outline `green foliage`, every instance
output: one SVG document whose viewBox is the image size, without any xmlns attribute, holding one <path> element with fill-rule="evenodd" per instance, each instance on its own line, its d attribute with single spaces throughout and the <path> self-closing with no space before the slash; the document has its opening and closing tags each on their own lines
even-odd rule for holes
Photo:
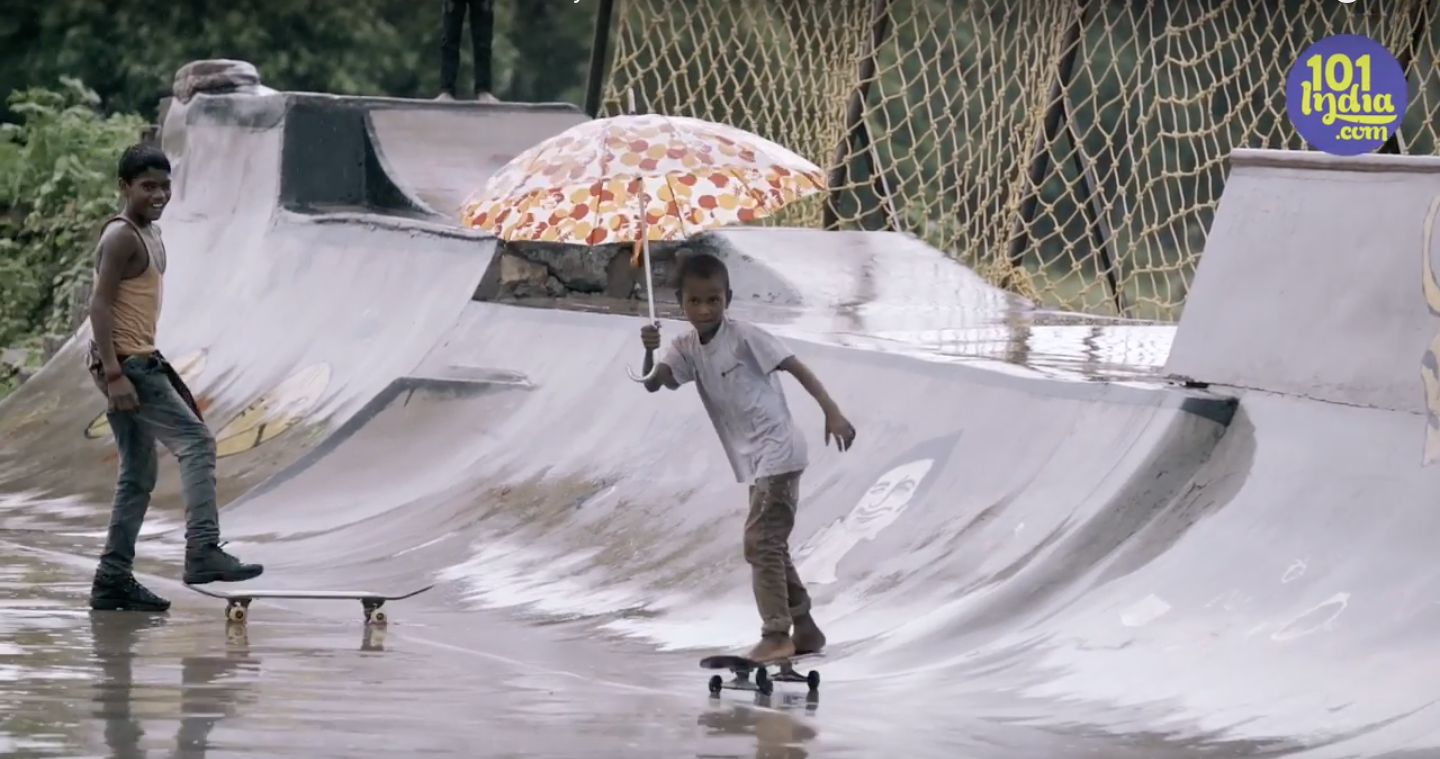
<svg viewBox="0 0 1440 759">
<path fill-rule="evenodd" d="M 77 283 L 88 281 L 98 224 L 117 209 L 114 168 L 122 149 L 138 139 L 144 122 L 156 120 L 160 98 L 170 95 L 174 74 L 184 64 L 199 59 L 232 58 L 253 62 L 266 85 L 280 90 L 430 98 L 439 88 L 441 4 L 394 0 L 360 0 L 302 5 L 284 0 L 238 0 L 228 3 L 117 4 L 106 0 L 49 0 L 45 3 L 15 4 L 0 15 L 0 93 L 12 93 L 0 106 L 0 128 L 0 398 L 14 382 L 10 348 L 38 356 L 41 334 L 67 334 Z M 594 17 L 593 5 L 564 0 L 502 0 L 496 3 L 492 60 L 494 93 L 505 100 L 582 103 Z M 471 39 L 467 29 L 461 40 L 460 90 L 470 86 Z"/>
<path fill-rule="evenodd" d="M 140 113 L 154 119 L 159 99 L 170 94 L 175 70 L 197 59 L 232 58 L 253 62 L 266 85 L 279 90 L 431 98 L 439 89 L 441 3 L 406 0 L 349 0 L 337 3 L 300 3 L 277 0 L 235 0 L 225 3 L 178 2 L 155 4 L 116 3 L 105 0 L 50 0 L 44 3 L 19 4 L 0 15 L 0 92 L 56 81 L 61 76 L 76 76 L 99 93 L 107 111 Z M 506 100 L 582 102 L 594 14 L 593 4 L 561 0 L 501 0 L 495 4 L 494 93 Z M 461 89 L 469 85 L 471 43 L 468 27 L 462 37 Z"/>
<path fill-rule="evenodd" d="M 22 123 L 0 125 L 0 347 L 33 341 L 46 332 L 69 332 L 68 317 L 77 282 L 89 280 L 95 236 L 102 221 L 118 210 L 115 165 L 125 147 L 137 141 L 146 121 L 127 113 L 105 116 L 98 109 L 99 97 L 76 79 L 64 78 L 60 90 L 33 88 L 11 93 L 8 103 Z"/>
</svg>

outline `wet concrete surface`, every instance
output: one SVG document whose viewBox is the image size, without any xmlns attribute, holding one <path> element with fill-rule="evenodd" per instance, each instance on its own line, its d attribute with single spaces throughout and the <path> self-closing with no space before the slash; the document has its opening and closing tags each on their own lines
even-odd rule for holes
<svg viewBox="0 0 1440 759">
<path fill-rule="evenodd" d="M 571 104 L 539 104 L 512 103 L 488 105 L 460 102 L 423 104 L 399 99 L 385 101 L 394 106 L 369 109 L 365 114 L 365 126 L 377 159 L 389 179 L 416 206 L 432 214 L 452 219 L 457 217 L 467 199 L 482 182 L 527 148 L 589 119 Z"/>
<path fill-rule="evenodd" d="M 712 252 L 730 262 L 735 298 L 731 312 L 802 340 L 893 355 L 985 366 L 1018 375 L 1093 382 L 1160 379 L 1176 325 L 1046 310 L 990 284 L 911 235 L 891 232 L 834 232 L 818 235 L 812 230 L 777 228 L 740 228 L 708 232 L 695 248 Z M 649 316 L 645 301 L 572 294 L 564 298 L 516 298 L 505 302 L 524 307 Z M 656 316 L 672 320 L 684 319 L 673 290 L 662 287 L 655 291 Z"/>
<path fill-rule="evenodd" d="M 84 602 L 103 534 L 115 462 L 74 343 L 0 409 L 0 754 L 19 757 L 575 756 L 1109 758 L 1429 756 L 1440 749 L 1431 630 L 1440 618 L 1440 573 L 1432 565 L 1437 470 L 1420 466 L 1424 414 L 1326 403 L 1257 386 L 1186 389 L 1160 380 L 1174 327 L 1042 313 L 882 234 L 838 238 L 801 230 L 736 233 L 755 291 L 734 312 L 772 327 L 813 367 L 861 432 L 848 454 L 822 446 L 820 411 L 790 379 L 784 385 L 812 450 L 791 548 L 830 640 L 817 698 L 783 683 L 773 697 L 706 693 L 699 657 L 744 649 L 758 632 L 739 536 L 746 504 L 692 391 L 648 395 L 624 376 L 640 360 L 634 304 L 574 310 L 469 301 L 494 245 L 468 233 L 362 214 L 301 217 L 275 205 L 281 129 L 192 121 L 180 189 L 165 231 L 174 263 L 163 331 L 171 358 L 203 356 L 187 370 L 225 447 L 219 466 L 226 547 L 268 569 L 255 588 L 402 590 L 437 582 L 433 591 L 389 605 L 390 625 L 367 631 L 357 602 L 257 600 L 245 626 L 226 625 L 222 603 L 180 586 L 181 512 L 174 461 L 167 455 L 139 555 L 141 579 L 175 603 L 168 614 L 91 613 Z"/>
<path fill-rule="evenodd" d="M 87 611 L 82 607 L 86 584 L 74 580 L 87 560 L 24 549 L 4 552 L 3 587 L 24 599 L 6 603 L 0 653 L 0 698 L 7 702 L 4 753 L 16 757 L 103 756 L 286 756 L 384 757 L 397 755 L 567 757 L 579 752 L 630 756 L 861 757 L 883 752 L 916 757 L 1022 755 L 1064 747 L 1062 756 L 1202 756 L 1218 754 L 1174 749 L 1163 735 L 1108 738 L 1081 726 L 1036 728 L 1017 724 L 1027 707 L 1015 703 L 1013 717 L 996 714 L 997 697 L 959 683 L 916 700 L 905 682 L 833 679 L 814 697 L 783 683 L 771 697 L 730 693 L 716 700 L 703 692 L 705 675 L 690 657 L 650 654 L 593 638 L 566 625 L 536 628 L 494 615 L 457 612 L 440 595 L 394 608 L 391 630 L 366 629 L 349 603 L 257 602 L 248 625 L 227 624 L 212 604 L 160 577 L 142 577 L 177 602 L 167 614 Z M 1260 755 L 1261 746 L 1232 745 L 1230 756 Z"/>
</svg>

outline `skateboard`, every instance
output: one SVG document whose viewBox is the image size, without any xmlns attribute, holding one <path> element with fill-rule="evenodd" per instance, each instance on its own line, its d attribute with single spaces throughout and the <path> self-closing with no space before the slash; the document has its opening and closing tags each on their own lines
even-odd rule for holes
<svg viewBox="0 0 1440 759">
<path fill-rule="evenodd" d="M 823 653 L 806 653 L 773 663 L 760 663 L 739 655 L 721 655 L 706 657 L 699 662 L 702 669 L 729 669 L 736 677 L 727 683 L 720 675 L 711 676 L 708 684 L 709 692 L 717 697 L 722 689 L 752 690 L 768 696 L 773 692 L 774 682 L 789 682 L 806 683 L 811 694 L 819 692 L 820 676 L 818 671 L 812 670 L 802 676 L 793 668 L 796 662 L 823 657 Z M 767 669 L 774 665 L 777 669 L 773 678 Z M 754 675 L 753 684 L 751 678 L 752 671 Z"/>
<path fill-rule="evenodd" d="M 297 590 L 248 590 L 214 591 L 191 585 L 185 586 L 199 593 L 227 601 L 226 617 L 229 622 L 242 623 L 248 619 L 248 607 L 253 600 L 264 598 L 275 599 L 342 599 L 357 600 L 361 602 L 366 625 L 387 625 L 388 617 L 381 608 L 385 602 L 410 598 L 433 588 L 433 584 L 407 593 L 390 595 L 366 591 Z"/>
</svg>

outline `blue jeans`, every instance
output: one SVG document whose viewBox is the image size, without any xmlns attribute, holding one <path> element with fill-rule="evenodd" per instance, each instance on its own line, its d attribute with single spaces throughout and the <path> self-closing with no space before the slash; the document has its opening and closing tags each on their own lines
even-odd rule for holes
<svg viewBox="0 0 1440 759">
<path fill-rule="evenodd" d="M 133 566 L 136 542 L 157 481 L 158 471 L 157 441 L 165 446 L 178 460 L 186 512 L 185 539 L 189 550 L 219 543 L 219 533 L 215 478 L 216 450 L 213 434 L 202 419 L 179 376 L 160 354 L 126 357 L 120 367 L 135 389 L 139 404 L 135 411 L 106 413 L 118 451 L 119 473 L 106 545 L 99 564 L 105 573 L 131 573 Z"/>
</svg>

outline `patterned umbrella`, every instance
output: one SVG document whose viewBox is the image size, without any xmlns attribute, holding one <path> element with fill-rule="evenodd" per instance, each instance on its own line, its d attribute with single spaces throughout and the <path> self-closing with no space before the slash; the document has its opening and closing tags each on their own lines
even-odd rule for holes
<svg viewBox="0 0 1440 759">
<path fill-rule="evenodd" d="M 462 223 L 508 240 L 554 241 L 594 245 L 626 241 L 683 239 L 705 229 L 759 219 L 797 199 L 824 189 L 826 181 L 819 167 L 778 144 L 736 128 L 692 118 L 649 114 L 605 118 L 578 125 L 517 155 L 462 207 Z"/>
<path fill-rule="evenodd" d="M 648 241 L 684 239 L 702 230 L 759 219 L 800 198 L 825 190 L 825 176 L 816 165 L 774 142 L 731 126 L 685 117 L 645 114 L 613 117 L 586 122 L 549 139 L 516 156 L 461 208 L 461 223 L 507 240 L 553 241 L 593 245 L 629 241 L 638 243 L 632 265 L 643 259 L 651 322 L 656 321 Z"/>
</svg>

